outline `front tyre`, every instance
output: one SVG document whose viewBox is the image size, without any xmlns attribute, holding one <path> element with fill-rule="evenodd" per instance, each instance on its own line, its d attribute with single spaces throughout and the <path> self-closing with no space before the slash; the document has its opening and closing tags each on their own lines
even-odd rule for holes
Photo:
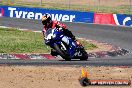
<svg viewBox="0 0 132 88">
<path fill-rule="evenodd" d="M 82 54 L 82 58 L 81 56 L 80 60 L 87 61 L 88 57 L 88 55 L 86 51 L 84 50 Z"/>
<path fill-rule="evenodd" d="M 54 48 L 61 57 L 67 61 L 70 61 L 72 59 L 65 53 L 67 52 L 62 51 L 58 45 L 56 44 L 55 43 Z"/>
</svg>

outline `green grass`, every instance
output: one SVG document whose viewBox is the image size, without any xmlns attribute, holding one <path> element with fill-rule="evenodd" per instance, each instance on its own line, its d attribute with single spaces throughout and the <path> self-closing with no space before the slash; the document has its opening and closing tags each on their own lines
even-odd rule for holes
<svg viewBox="0 0 132 88">
<path fill-rule="evenodd" d="M 92 50 L 99 47 L 97 47 L 97 46 L 84 40 L 80 40 L 82 39 L 79 40 L 86 50 Z"/>
<path fill-rule="evenodd" d="M 11 29 L 7 28 L 0 28 L 0 53 L 48 53 L 50 50 L 50 48 L 46 48 L 48 47 L 43 43 L 43 37 L 41 33 L 36 33 L 29 31 L 22 31 L 15 29 L 11 28 L 13 29 L 9 28 Z M 83 45 L 84 45 L 86 49 L 91 49 L 98 48 L 95 45 L 87 43 L 86 41 L 81 41 Z"/>
<path fill-rule="evenodd" d="M 15 29 L 0 28 L 0 53 L 44 53 L 49 51 L 50 50 L 45 47 L 47 46 L 43 44 L 43 39 L 40 33 L 26 32 L 25 32 Z"/>
</svg>

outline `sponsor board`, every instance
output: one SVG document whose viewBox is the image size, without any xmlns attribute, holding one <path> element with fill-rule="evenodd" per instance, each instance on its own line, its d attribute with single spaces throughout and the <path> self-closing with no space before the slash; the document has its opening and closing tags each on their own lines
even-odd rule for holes
<svg viewBox="0 0 132 88">
<path fill-rule="evenodd" d="M 33 19 L 40 20 L 43 14 L 44 15 L 46 13 L 50 14 L 53 21 L 54 20 L 66 22 L 82 22 L 89 23 L 106 24 L 119 25 L 128 26 L 132 26 L 132 15 L 118 14 L 101 13 L 86 12 L 74 11 L 58 10 L 47 9 L 37 8 L 22 7 L 8 6 L 0 6 L 0 17 L 4 16 L 7 17 L 24 18 L 29 19 Z"/>
<path fill-rule="evenodd" d="M 118 14 L 113 14 L 113 17 L 115 21 L 116 25 L 121 25 L 128 26 L 132 26 L 132 15 Z"/>
<path fill-rule="evenodd" d="M 94 16 L 94 23 L 101 24 L 108 24 L 117 25 L 128 26 L 132 26 L 132 15 L 119 14 L 115 14 L 101 13 L 95 13 Z"/>
<path fill-rule="evenodd" d="M 94 16 L 94 23 L 99 24 L 109 24 L 116 25 L 114 19 L 113 18 L 113 14 L 105 13 L 95 13 Z"/>
<path fill-rule="evenodd" d="M 0 17 L 4 16 L 4 9 L 0 7 Z"/>
<path fill-rule="evenodd" d="M 80 22 L 93 23 L 94 13 L 92 12 L 86 12 L 72 11 L 58 10 L 44 9 L 40 8 L 36 8 L 20 7 L 16 7 L 10 6 L 12 7 L 8 6 L 1 6 L 1 9 L 2 7 L 5 11 L 5 12 L 4 16 L 7 17 L 23 18 L 32 19 L 40 20 L 43 14 L 44 15 L 46 13 L 50 14 L 53 21 L 54 20 L 66 22 Z"/>
</svg>

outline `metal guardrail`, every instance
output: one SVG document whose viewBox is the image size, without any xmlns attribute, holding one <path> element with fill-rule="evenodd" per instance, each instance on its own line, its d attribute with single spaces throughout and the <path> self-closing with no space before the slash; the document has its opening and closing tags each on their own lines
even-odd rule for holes
<svg viewBox="0 0 132 88">
<path fill-rule="evenodd" d="M 0 0 L 0 4 L 3 5 L 8 5 L 23 6 L 39 7 L 47 8 L 56 9 L 72 10 L 87 11 L 101 12 L 114 13 L 132 14 L 132 0 Z"/>
</svg>

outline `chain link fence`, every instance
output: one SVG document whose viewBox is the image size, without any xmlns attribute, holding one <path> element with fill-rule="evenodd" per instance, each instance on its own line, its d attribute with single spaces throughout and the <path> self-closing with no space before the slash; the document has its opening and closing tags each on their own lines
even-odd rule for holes
<svg viewBox="0 0 132 88">
<path fill-rule="evenodd" d="M 108 13 L 119 13 L 128 14 L 132 14 L 132 0 L 0 0 L 0 5 L 4 5 L 19 6 L 25 6 L 38 7 L 47 8 L 56 9 L 71 10 L 85 11 L 89 11 Z"/>
</svg>

